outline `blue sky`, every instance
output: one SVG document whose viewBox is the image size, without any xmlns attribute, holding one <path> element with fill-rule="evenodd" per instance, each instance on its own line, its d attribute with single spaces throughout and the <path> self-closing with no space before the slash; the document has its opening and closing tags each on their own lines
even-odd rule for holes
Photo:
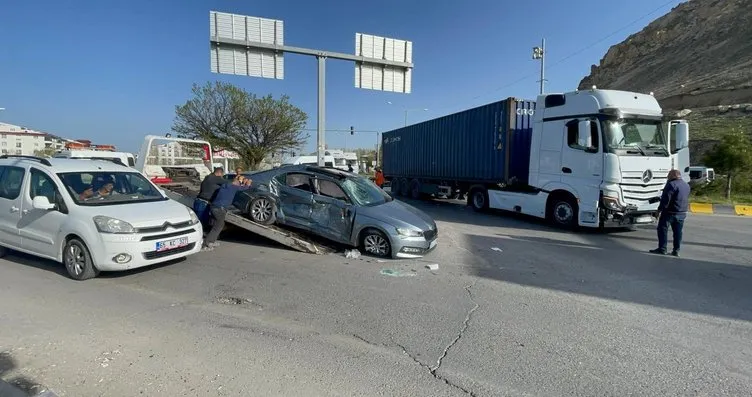
<svg viewBox="0 0 752 397">
<path fill-rule="evenodd" d="M 538 62 L 531 60 L 531 49 L 547 38 L 547 91 L 571 91 L 610 48 L 683 1 L 656 0 L 530 0 L 526 2 L 506 0 L 387 0 L 368 2 L 285 0 L 224 1 L 180 0 L 4 0 L 0 76 L 0 120 L 72 138 L 112 144 L 126 151 L 137 151 L 143 135 L 168 133 L 173 121 L 175 106 L 189 100 L 191 84 L 222 79 L 258 94 L 289 95 L 292 102 L 308 113 L 310 129 L 316 126 L 316 58 L 297 55 L 285 55 L 285 80 L 276 80 L 212 74 L 209 68 L 209 10 L 214 10 L 284 20 L 285 44 L 353 54 L 355 32 L 412 40 L 414 44 L 413 93 L 405 95 L 353 88 L 353 63 L 327 60 L 327 129 L 391 130 L 404 124 L 404 109 L 430 109 L 409 113 L 410 123 L 436 117 L 511 96 L 534 99 L 538 91 Z M 328 147 L 375 147 L 375 134 L 328 133 Z M 315 134 L 312 130 L 307 150 L 315 150 Z"/>
</svg>

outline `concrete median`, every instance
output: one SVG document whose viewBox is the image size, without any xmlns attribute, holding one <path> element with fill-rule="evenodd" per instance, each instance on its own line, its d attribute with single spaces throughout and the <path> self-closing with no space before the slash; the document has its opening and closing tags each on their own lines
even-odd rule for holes
<svg viewBox="0 0 752 397">
<path fill-rule="evenodd" d="M 690 203 L 690 212 L 699 214 L 718 215 L 752 216 L 752 205 L 731 205 L 719 204 L 697 203 Z"/>
</svg>

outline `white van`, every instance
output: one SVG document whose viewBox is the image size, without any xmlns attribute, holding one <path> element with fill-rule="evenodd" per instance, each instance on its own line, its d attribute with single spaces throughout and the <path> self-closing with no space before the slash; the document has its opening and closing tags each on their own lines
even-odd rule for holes
<svg viewBox="0 0 752 397">
<path fill-rule="evenodd" d="M 119 159 L 122 163 L 130 167 L 135 167 L 136 163 L 136 160 L 133 154 L 125 152 L 115 152 L 92 150 L 65 150 L 63 151 L 57 152 L 51 157 L 56 158 L 68 158 L 91 159 L 102 158 L 106 159 L 115 158 Z"/>
<path fill-rule="evenodd" d="M 169 198 L 137 170 L 111 160 L 95 160 L 52 158 L 48 159 L 31 156 L 1 155 L 0 160 L 0 257 L 12 249 L 63 263 L 71 278 L 81 280 L 96 277 L 100 271 L 115 271 L 138 268 L 176 259 L 200 252 L 203 240 L 203 229 L 195 213 L 189 208 Z"/>
<path fill-rule="evenodd" d="M 314 165 L 318 164 L 318 160 L 317 156 L 299 156 L 287 159 L 280 166 L 299 165 L 307 164 Z M 330 155 L 326 155 L 324 158 L 325 163 L 325 167 L 334 167 L 334 157 Z"/>
<path fill-rule="evenodd" d="M 709 167 L 701 166 L 691 166 L 689 170 L 690 182 L 694 184 L 702 184 L 711 182 L 715 180 L 715 176 L 714 169 Z"/>
</svg>

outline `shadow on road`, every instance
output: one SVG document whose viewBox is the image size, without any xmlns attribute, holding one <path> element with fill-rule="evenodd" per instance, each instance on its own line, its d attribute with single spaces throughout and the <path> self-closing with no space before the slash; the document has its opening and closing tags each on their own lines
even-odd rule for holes
<svg viewBox="0 0 752 397">
<path fill-rule="evenodd" d="M 5 397 L 23 397 L 37 394 L 45 390 L 45 387 L 22 375 L 13 376 L 7 377 L 13 370 L 17 368 L 17 362 L 9 352 L 0 352 L 0 396 Z M 3 382 L 7 382 L 5 385 Z"/>
<path fill-rule="evenodd" d="M 477 276 L 516 284 L 561 291 L 688 312 L 752 321 L 752 267 L 654 255 L 637 251 L 611 239 L 593 238 L 587 243 L 582 243 L 538 237 L 494 237 L 475 235 L 467 235 L 468 244 L 485 257 L 485 261 L 468 260 Z M 511 239 L 515 249 L 506 249 L 501 253 L 490 251 L 487 247 L 510 245 Z M 557 245 L 555 253 L 545 248 L 551 245 Z"/>
</svg>

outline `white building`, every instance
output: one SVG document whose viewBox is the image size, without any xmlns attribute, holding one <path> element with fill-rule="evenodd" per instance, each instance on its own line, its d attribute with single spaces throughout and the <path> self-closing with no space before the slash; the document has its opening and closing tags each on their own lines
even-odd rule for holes
<svg viewBox="0 0 752 397">
<path fill-rule="evenodd" d="M 33 155 L 38 151 L 44 150 L 46 146 L 45 138 L 47 134 L 29 129 L 19 126 L 0 122 L 0 154 Z"/>
</svg>

